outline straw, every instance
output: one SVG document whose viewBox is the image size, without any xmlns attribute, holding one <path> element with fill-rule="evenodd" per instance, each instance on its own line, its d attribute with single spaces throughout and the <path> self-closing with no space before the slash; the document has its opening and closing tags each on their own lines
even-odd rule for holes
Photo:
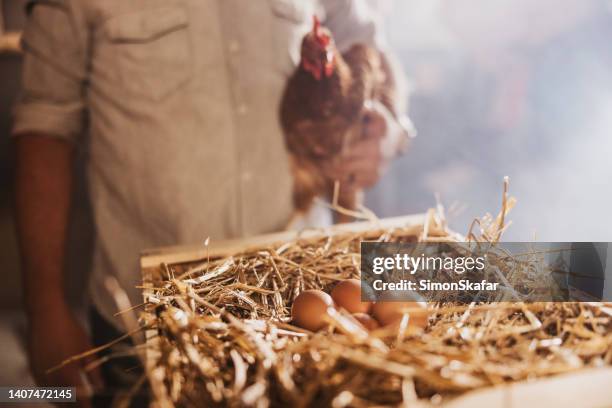
<svg viewBox="0 0 612 408">
<path fill-rule="evenodd" d="M 506 216 L 516 201 L 508 197 L 506 179 L 500 214 L 496 218 L 488 215 L 473 223 L 465 238 L 449 230 L 440 207 L 429 212 L 423 225 L 371 230 L 364 233 L 344 233 L 291 241 L 254 249 L 222 259 L 208 259 L 195 262 L 163 265 L 152 277 L 152 292 L 142 319 L 159 334 L 148 348 L 155 351 L 150 376 L 156 374 L 154 396 L 164 396 L 163 404 L 184 407 L 213 406 L 392 406 L 413 404 L 417 401 L 443 401 L 469 391 L 510 382 L 554 375 L 586 368 L 612 364 L 612 321 L 610 305 L 599 303 L 525 303 L 525 296 L 545 289 L 551 283 L 545 280 L 537 254 L 527 260 L 512 258 L 502 251 L 491 249 L 489 258 L 494 270 L 490 278 L 500 281 L 507 289 L 502 298 L 481 298 L 465 304 L 458 299 L 435 299 L 430 304 L 430 324 L 423 330 L 411 326 L 408 310 L 400 332 L 388 328 L 367 332 L 342 310 L 330 315 L 331 327 L 317 334 L 292 326 L 290 312 L 293 300 L 302 290 L 317 289 L 329 292 L 338 281 L 360 276 L 360 243 L 364 241 L 395 242 L 445 242 L 452 243 L 465 240 L 487 244 L 499 241 L 508 224 Z"/>
</svg>

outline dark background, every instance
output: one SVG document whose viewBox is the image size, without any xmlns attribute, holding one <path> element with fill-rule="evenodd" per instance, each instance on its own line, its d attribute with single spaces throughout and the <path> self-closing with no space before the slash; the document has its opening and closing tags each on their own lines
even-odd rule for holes
<svg viewBox="0 0 612 408">
<path fill-rule="evenodd" d="M 0 187 L 0 266 L 2 270 L 2 285 L 0 285 L 0 307 L 16 306 L 20 297 L 20 282 L 16 244 L 13 232 L 14 228 L 11 213 L 12 169 L 13 160 L 10 153 L 8 136 L 10 129 L 10 117 L 11 107 L 18 90 L 20 74 L 20 55 L 12 53 L 0 53 Z M 4 17 L 4 27 L 5 31 L 21 29 L 23 23 L 22 6 L 26 1 L 11 0 L 11 1 L 0 2 Z"/>
</svg>

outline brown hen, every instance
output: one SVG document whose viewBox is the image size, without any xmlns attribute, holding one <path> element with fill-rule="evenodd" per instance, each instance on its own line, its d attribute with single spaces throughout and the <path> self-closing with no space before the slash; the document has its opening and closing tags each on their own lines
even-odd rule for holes
<svg viewBox="0 0 612 408">
<path fill-rule="evenodd" d="M 300 213 L 307 213 L 317 196 L 331 198 L 335 181 L 324 174 L 322 164 L 338 158 L 349 146 L 367 136 L 365 130 L 368 123 L 374 120 L 381 121 L 385 127 L 390 120 L 405 130 L 402 138 L 407 138 L 409 134 L 405 120 L 396 109 L 399 104 L 395 83 L 388 60 L 380 51 L 363 44 L 355 44 L 343 54 L 338 53 L 330 31 L 322 27 L 315 15 L 313 29 L 304 37 L 301 47 L 301 61 L 288 82 L 281 102 L 280 113 L 281 122 L 290 156 L 294 181 L 293 198 L 295 209 Z M 349 182 L 340 186 L 336 199 L 339 206 L 349 210 L 357 210 L 363 193 Z M 338 222 L 348 221 L 350 217 L 339 215 Z"/>
</svg>

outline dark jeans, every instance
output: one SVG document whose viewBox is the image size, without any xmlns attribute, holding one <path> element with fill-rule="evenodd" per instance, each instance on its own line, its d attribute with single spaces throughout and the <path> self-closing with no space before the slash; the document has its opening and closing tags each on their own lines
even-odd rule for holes
<svg viewBox="0 0 612 408">
<path fill-rule="evenodd" d="M 132 390 L 135 384 L 141 379 L 144 372 L 139 359 L 135 356 L 112 356 L 118 354 L 128 353 L 133 346 L 131 339 L 126 339 L 121 342 L 99 352 L 98 356 L 102 358 L 111 358 L 101 366 L 102 377 L 105 383 L 105 389 L 95 395 L 93 401 L 94 407 L 111 407 L 114 399 L 120 395 L 124 395 Z M 101 346 L 119 338 L 123 334 L 118 331 L 93 308 L 90 313 L 90 319 L 92 338 L 95 347 Z M 146 381 L 133 397 L 130 407 L 148 407 L 148 385 Z"/>
</svg>

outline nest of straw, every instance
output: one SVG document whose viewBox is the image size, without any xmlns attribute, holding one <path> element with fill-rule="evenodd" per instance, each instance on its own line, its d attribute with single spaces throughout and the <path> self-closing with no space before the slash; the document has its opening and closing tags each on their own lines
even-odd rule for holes
<svg viewBox="0 0 612 408">
<path fill-rule="evenodd" d="M 431 210 L 423 225 L 370 231 L 366 233 L 346 233 L 296 240 L 256 249 L 221 259 L 209 259 L 195 263 L 162 265 L 151 278 L 143 324 L 149 329 L 147 372 L 156 404 L 161 407 L 232 406 L 392 406 L 424 399 L 437 400 L 453 397 L 470 390 L 612 363 L 612 309 L 601 303 L 530 303 L 518 302 L 461 304 L 450 302 L 432 302 L 429 323 L 425 330 L 411 327 L 406 318 L 397 330 L 384 329 L 368 332 L 357 326 L 332 324 L 326 331 L 312 333 L 291 325 L 290 309 L 293 300 L 302 290 L 319 289 L 329 292 L 339 280 L 359 277 L 359 243 L 364 240 L 387 242 L 454 242 L 466 239 L 446 229 L 441 213 Z M 493 241 L 498 239 L 506 225 L 503 218 L 514 202 L 504 198 L 503 209 L 497 217 L 486 216 L 473 225 L 467 239 Z"/>
</svg>

